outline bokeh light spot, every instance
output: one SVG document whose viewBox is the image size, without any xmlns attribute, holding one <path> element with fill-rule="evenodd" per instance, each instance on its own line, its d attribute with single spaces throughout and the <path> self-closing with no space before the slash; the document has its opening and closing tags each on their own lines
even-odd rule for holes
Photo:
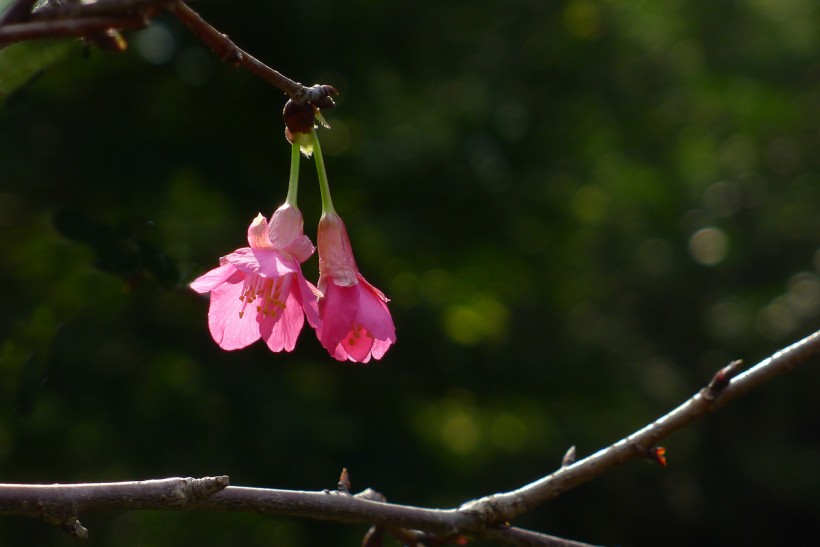
<svg viewBox="0 0 820 547">
<path fill-rule="evenodd" d="M 143 59 L 150 63 L 159 65 L 168 62 L 174 54 L 175 44 L 173 36 L 168 28 L 161 23 L 153 22 L 149 27 L 137 33 L 133 41 L 137 52 Z"/>
<path fill-rule="evenodd" d="M 810 272 L 800 272 L 792 277 L 788 283 L 788 291 L 786 297 L 790 307 L 801 317 L 806 318 L 810 318 L 816 315 L 820 309 L 820 277 Z"/>
<path fill-rule="evenodd" d="M 443 317 L 444 330 L 451 339 L 463 345 L 472 345 L 486 339 L 497 340 L 503 338 L 506 333 L 507 320 L 509 312 L 505 306 L 492 297 L 484 296 L 469 304 L 461 304 L 449 306 L 445 311 Z"/>
<path fill-rule="evenodd" d="M 460 454 L 467 454 L 475 450 L 479 439 L 479 433 L 478 428 L 473 417 L 465 412 L 456 412 L 445 417 L 441 430 L 442 439 L 445 445 L 453 452 Z"/>
<path fill-rule="evenodd" d="M 689 249 L 691 257 L 698 263 L 707 266 L 714 266 L 722 262 L 726 257 L 728 250 L 728 239 L 724 232 L 718 228 L 712 227 L 706 227 L 695 232 L 689 239 Z"/>
</svg>

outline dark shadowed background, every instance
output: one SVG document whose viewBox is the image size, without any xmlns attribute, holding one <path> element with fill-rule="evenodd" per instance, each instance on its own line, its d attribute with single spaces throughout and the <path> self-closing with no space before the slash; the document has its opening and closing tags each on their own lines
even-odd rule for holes
<svg viewBox="0 0 820 547">
<path fill-rule="evenodd" d="M 390 297 L 399 340 L 382 361 L 364 365 L 337 363 L 305 329 L 293 354 L 271 354 L 262 343 L 236 353 L 219 350 L 206 331 L 207 302 L 185 285 L 245 241 L 247 226 L 259 211 L 268 216 L 285 198 L 290 155 L 281 120 L 283 94 L 252 74 L 221 62 L 175 20 L 162 16 L 147 30 L 128 34 L 128 52 L 86 51 L 74 40 L 14 45 L 0 51 L 0 471 L 3 482 L 100 481 L 229 474 L 233 484 L 300 489 L 335 488 L 341 467 L 349 468 L 354 491 L 372 487 L 398 503 L 449 508 L 475 497 L 520 486 L 555 469 L 571 444 L 582 457 L 617 440 L 684 400 L 734 357 L 753 363 L 820 326 L 820 5 L 808 0 L 726 2 L 582 0 L 562 1 L 382 2 L 373 0 L 280 2 L 195 2 L 204 17 L 265 63 L 304 83 L 331 83 L 341 92 L 322 137 L 336 209 L 346 221 L 360 270 Z M 820 535 L 820 364 L 816 361 L 667 439 L 669 468 L 633 461 L 545 505 L 516 524 L 584 541 L 612 545 L 795 545 Z M 90 546 L 356 546 L 368 527 L 239 514 L 128 512 L 84 515 Z M 0 543 L 7 545 L 77 545 L 57 528 L 23 517 L 2 517 Z M 307 161 L 302 168 L 300 203 L 312 239 L 320 210 L 315 168 Z M 303 265 L 307 278 L 317 281 L 316 257 Z"/>
</svg>

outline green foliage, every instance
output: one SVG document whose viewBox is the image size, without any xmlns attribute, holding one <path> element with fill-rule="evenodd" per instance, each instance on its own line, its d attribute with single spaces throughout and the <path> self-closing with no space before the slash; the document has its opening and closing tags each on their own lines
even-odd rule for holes
<svg viewBox="0 0 820 547">
<path fill-rule="evenodd" d="M 16 44 L 0 49 L 0 97 L 5 97 L 17 90 L 20 86 L 37 79 L 56 61 L 64 57 L 70 49 L 69 44 L 64 41 L 38 41 L 40 42 Z"/>
<path fill-rule="evenodd" d="M 286 195 L 289 155 L 280 118 L 283 96 L 250 74 L 222 63 L 170 18 L 144 33 L 132 33 L 123 55 L 84 50 L 77 42 L 16 45 L 0 51 L 0 85 L 23 89 L 0 105 L 0 267 L 4 273 L 0 311 L 0 461 L 6 481 L 57 482 L 229 474 L 234 484 L 309 489 L 333 488 L 341 467 L 349 468 L 354 488 L 375 487 L 396 503 L 448 506 L 488 493 L 515 488 L 556 468 L 571 444 L 582 457 L 638 428 L 690 395 L 732 358 L 753 362 L 820 326 L 820 165 L 817 158 L 818 85 L 816 5 L 809 2 L 621 2 L 597 0 L 444 3 L 314 2 L 197 5 L 205 17 L 254 55 L 299 81 L 333 84 L 341 92 L 337 109 L 325 113 L 333 129 L 321 132 L 336 209 L 348 225 L 359 267 L 390 298 L 399 340 L 382 361 L 359 367 L 333 362 L 306 329 L 293 355 L 273 355 L 261 345 L 229 354 L 218 349 L 206 331 L 206 302 L 184 285 L 244 242 L 247 225 L 259 211 L 269 216 Z M 594 543 L 640 545 L 794 544 L 818 534 L 817 366 L 795 372 L 667 440 L 669 469 L 633 462 L 526 516 L 520 524 Z M 89 515 L 90 545 L 351 545 L 361 540 L 366 528 L 258 516 L 133 513 Z M 73 545 L 46 524 L 5 517 L 0 523 L 0 544 Z M 309 235 L 314 238 L 320 202 L 313 168 L 303 167 L 300 201 Z M 313 258 L 304 269 L 315 281 L 317 265 Z M 21 88 L 20 84 L 48 65 L 45 74 Z"/>
</svg>

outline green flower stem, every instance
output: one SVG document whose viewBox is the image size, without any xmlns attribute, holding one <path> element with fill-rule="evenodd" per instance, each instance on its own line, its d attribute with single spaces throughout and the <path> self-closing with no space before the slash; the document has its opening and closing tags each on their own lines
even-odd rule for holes
<svg viewBox="0 0 820 547">
<path fill-rule="evenodd" d="M 298 184 L 300 161 L 300 147 L 298 143 L 292 144 L 291 165 L 288 191 L 286 199 L 286 203 L 295 208 L 297 207 Z"/>
<path fill-rule="evenodd" d="M 321 148 L 316 130 L 312 130 L 313 150 L 320 187 L 323 214 L 335 214 L 335 210 L 332 203 L 327 176 L 323 159 Z"/>
</svg>

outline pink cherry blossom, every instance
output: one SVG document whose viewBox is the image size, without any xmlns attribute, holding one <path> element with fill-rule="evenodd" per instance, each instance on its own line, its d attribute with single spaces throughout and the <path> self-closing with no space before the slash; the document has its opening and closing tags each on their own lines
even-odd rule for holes
<svg viewBox="0 0 820 547">
<path fill-rule="evenodd" d="M 302 212 L 286 203 L 275 212 L 269 225 L 264 215 L 259 214 L 248 228 L 248 246 L 220 258 L 220 266 L 206 273 L 190 284 L 191 288 L 200 293 L 211 292 L 208 322 L 212 337 L 222 349 L 231 350 L 243 348 L 262 338 L 273 352 L 293 350 L 306 315 L 310 325 L 317 329 L 320 323 L 317 300 L 318 290 L 303 278 L 300 266 L 314 251 L 312 243 L 303 233 Z"/>
<path fill-rule="evenodd" d="M 319 300 L 320 325 L 314 328 L 320 341 L 333 357 L 340 361 L 349 360 L 355 362 L 367 363 L 371 357 L 379 360 L 396 340 L 395 328 L 387 304 L 388 300 L 382 292 L 367 282 L 359 272 L 354 260 L 348 236 L 343 221 L 334 212 L 323 214 L 318 227 L 317 241 L 319 253 L 319 289 L 323 295 Z"/>
</svg>

